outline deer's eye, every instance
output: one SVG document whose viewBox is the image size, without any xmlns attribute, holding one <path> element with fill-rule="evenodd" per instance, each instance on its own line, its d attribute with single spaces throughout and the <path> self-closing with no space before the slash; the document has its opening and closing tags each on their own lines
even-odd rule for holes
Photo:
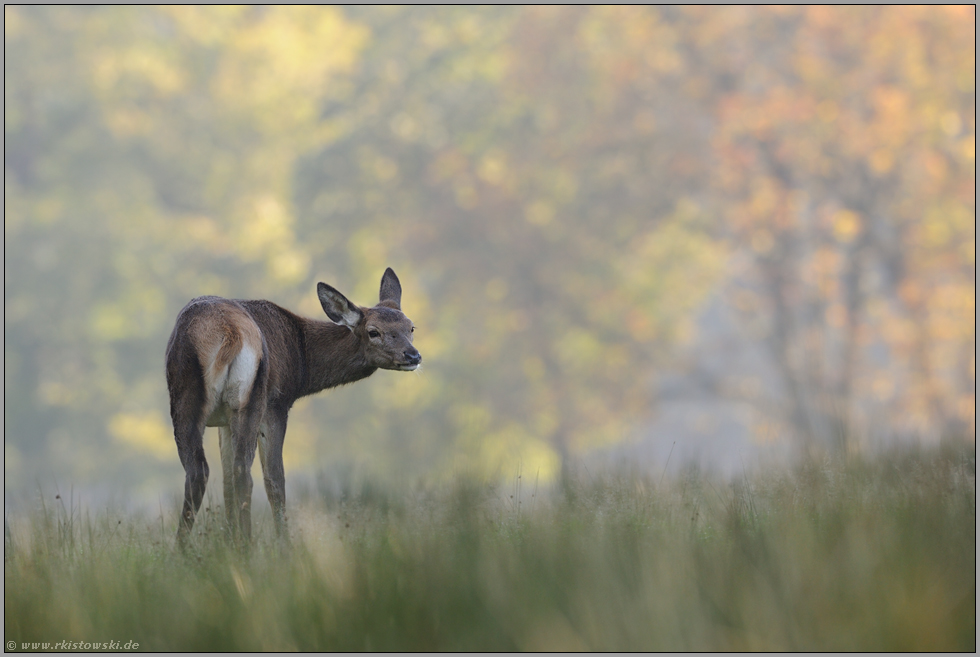
<svg viewBox="0 0 980 657">
<path fill-rule="evenodd" d="M 374 329 L 369 329 L 368 333 L 370 338 L 379 338 L 380 336 L 380 332 Z"/>
<path fill-rule="evenodd" d="M 415 329 L 414 325 L 411 329 L 411 332 L 414 333 Z"/>
</svg>

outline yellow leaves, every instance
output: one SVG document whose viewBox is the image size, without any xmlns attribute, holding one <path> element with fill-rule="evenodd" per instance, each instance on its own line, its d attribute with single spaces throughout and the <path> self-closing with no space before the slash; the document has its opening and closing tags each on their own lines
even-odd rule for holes
<svg viewBox="0 0 980 657">
<path fill-rule="evenodd" d="M 832 229 L 835 237 L 840 243 L 847 244 L 853 242 L 861 230 L 861 218 L 859 214 L 853 211 L 846 209 L 842 209 L 834 213 L 832 220 Z"/>
<path fill-rule="evenodd" d="M 574 376 L 586 375 L 595 369 L 604 351 L 604 345 L 591 333 L 583 329 L 575 327 L 565 332 L 556 342 L 555 349 L 565 371 Z"/>
<path fill-rule="evenodd" d="M 929 302 L 933 312 L 933 333 L 938 340 L 969 340 L 975 330 L 976 306 L 976 293 L 975 286 L 966 281 L 955 283 L 950 283 L 938 286 Z"/>
<path fill-rule="evenodd" d="M 72 386 L 59 381 L 47 380 L 40 383 L 38 387 L 38 396 L 43 403 L 49 406 L 76 407 L 82 396 L 79 391 Z"/>
<path fill-rule="evenodd" d="M 130 336 L 134 331 L 129 316 L 120 308 L 114 305 L 101 305 L 93 310 L 91 317 L 91 329 L 93 333 L 108 341 L 123 339 Z"/>
<path fill-rule="evenodd" d="M 585 16 L 579 28 L 579 37 L 584 45 L 583 50 L 595 60 L 603 76 L 618 84 L 624 84 L 653 73 L 662 74 L 674 73 L 682 67 L 682 60 L 676 48 L 678 38 L 673 27 L 666 22 L 660 21 L 657 13 L 646 7 L 630 6 L 601 6 L 592 8 Z"/>
<path fill-rule="evenodd" d="M 551 223 L 555 216 L 556 212 L 556 208 L 554 204 L 545 199 L 539 199 L 532 202 L 525 207 L 525 217 L 530 224 L 537 226 L 546 226 Z"/>
<path fill-rule="evenodd" d="M 308 254 L 295 248 L 278 252 L 272 255 L 267 262 L 267 270 L 272 279 L 283 285 L 292 285 L 305 279 L 309 273 L 311 260 Z"/>
<path fill-rule="evenodd" d="M 772 178 L 768 176 L 758 176 L 752 180 L 752 194 L 747 208 L 753 217 L 764 219 L 770 219 L 775 212 L 780 199 L 780 191 L 778 183 Z"/>
<path fill-rule="evenodd" d="M 217 96 L 231 109 L 233 104 L 244 104 L 260 114 L 267 127 L 271 129 L 278 123 L 283 130 L 310 123 L 315 117 L 317 102 L 329 88 L 329 76 L 349 70 L 367 39 L 368 34 L 364 27 L 347 22 L 339 9 L 328 7 L 271 7 L 264 10 L 259 19 L 240 23 L 227 39 L 226 55 L 222 60 L 213 88 Z"/>
<path fill-rule="evenodd" d="M 358 165 L 363 173 L 381 183 L 388 183 L 397 180 L 399 172 L 397 163 L 390 158 L 382 154 L 367 148 L 359 149 L 358 156 Z"/>
<path fill-rule="evenodd" d="M 109 342 L 146 336 L 161 322 L 165 304 L 165 298 L 160 288 L 153 287 L 146 289 L 128 289 L 124 297 L 113 300 L 106 300 L 92 305 L 88 320 L 88 333 L 97 342 Z"/>
<path fill-rule="evenodd" d="M 509 168 L 508 162 L 505 154 L 499 151 L 491 151 L 482 158 L 478 166 L 477 171 L 480 178 L 486 182 L 492 185 L 503 188 L 509 192 L 512 192 L 516 186 L 513 177 L 513 173 Z"/>
<path fill-rule="evenodd" d="M 394 180 L 398 174 L 398 167 L 396 163 L 388 157 L 378 156 L 372 163 L 372 169 L 375 177 L 381 182 L 388 182 Z"/>
<path fill-rule="evenodd" d="M 18 37 L 24 28 L 24 20 L 22 16 L 20 8 L 12 5 L 4 5 L 4 26 L 5 38 L 11 38 Z"/>
<path fill-rule="evenodd" d="M 154 125 L 153 117 L 146 112 L 132 107 L 119 107 L 106 112 L 106 123 L 115 136 L 123 138 L 149 135 Z"/>
<path fill-rule="evenodd" d="M 172 461 L 176 455 L 176 449 L 173 435 L 168 424 L 159 412 L 153 411 L 143 411 L 145 412 L 117 413 L 109 420 L 108 429 L 113 438 L 123 444 L 161 460 Z"/>
<path fill-rule="evenodd" d="M 402 15 L 391 9 L 377 25 L 398 25 L 382 43 L 334 7 L 180 7 L 79 12 L 78 39 L 21 76 L 14 93 L 42 100 L 74 83 L 68 103 L 97 118 L 95 126 L 60 137 L 61 115 L 50 117 L 52 148 L 34 148 L 35 101 L 14 103 L 5 117 L 17 151 L 9 174 L 54 185 L 7 203 L 7 231 L 24 225 L 43 233 L 21 260 L 41 281 L 66 254 L 40 242 L 68 230 L 102 229 L 91 241 L 109 262 L 78 289 L 90 295 L 58 330 L 84 334 L 72 348 L 89 358 L 93 345 L 108 355 L 96 366 L 80 363 L 76 379 L 53 365 L 37 391 L 43 403 L 85 409 L 85 399 L 102 399 L 102 414 L 136 380 L 162 386 L 159 355 L 179 304 L 200 293 L 269 298 L 312 317 L 323 318 L 309 275 L 336 286 L 358 304 L 376 303 L 379 274 L 392 264 L 405 284 L 404 309 L 419 327 L 416 342 L 427 364 L 418 374 L 380 373 L 340 400 L 364 400 L 357 412 L 324 399 L 320 416 L 338 420 L 343 448 L 371 450 L 387 439 L 412 432 L 442 449 L 455 440 L 483 467 L 513 469 L 520 458 L 549 464 L 557 432 L 574 448 L 619 439 L 647 407 L 646 383 L 693 332 L 700 305 L 731 274 L 748 283 L 732 299 L 753 321 L 752 339 L 763 339 L 776 305 L 769 289 L 748 273 L 753 262 L 772 264 L 792 314 L 805 302 L 819 315 L 795 335 L 793 348 L 832 351 L 837 329 L 853 318 L 904 362 L 920 335 L 956 346 L 967 343 L 974 286 L 964 273 L 975 260 L 973 38 L 942 10 L 789 8 L 778 18 L 770 8 L 684 9 L 666 14 L 655 8 L 484 10 Z M 298 407 L 286 445 L 289 467 L 306 463 L 319 436 L 333 433 Z M 858 286 L 885 310 L 846 315 L 844 276 L 864 230 L 877 242 L 861 252 Z M 8 6 L 5 30 L 35 44 L 54 26 Z M 8 319 L 34 323 L 47 306 L 24 290 L 9 294 Z M 153 434 L 138 413 L 113 425 L 123 435 Z M 143 339 L 145 359 L 121 362 L 132 338 Z M 956 349 L 936 344 L 935 362 L 947 362 Z M 872 375 L 860 395 L 881 393 Z M 426 416 L 421 429 L 400 419 Z M 902 285 L 902 298 L 881 291 Z M 677 198 L 696 194 L 701 206 Z M 886 396 L 901 404 L 902 389 Z"/>
<path fill-rule="evenodd" d="M 458 456 L 455 465 L 481 477 L 508 475 L 519 472 L 539 474 L 541 482 L 547 482 L 557 474 L 560 464 L 558 456 L 547 441 L 557 426 L 557 416 L 546 408 L 538 408 L 535 416 L 527 423 L 508 421 L 492 411 L 488 406 L 477 403 L 458 402 L 449 409 L 449 417 L 457 434 Z"/>
<path fill-rule="evenodd" d="M 956 82 L 957 88 L 964 93 L 973 93 L 975 90 L 975 83 L 976 79 L 975 68 L 972 72 L 968 69 L 964 69 L 957 77 Z M 972 59 L 975 59 L 975 53 Z"/>
<path fill-rule="evenodd" d="M 243 6 L 222 5 L 217 6 L 172 5 L 159 7 L 161 11 L 173 20 L 179 32 L 186 38 L 202 45 L 211 46 L 219 45 L 223 41 L 236 29 L 236 24 L 241 21 L 248 8 Z"/>
<path fill-rule="evenodd" d="M 389 248 L 393 245 L 390 239 L 386 238 L 385 231 L 375 227 L 366 227 L 355 232 L 348 241 L 347 250 L 357 267 L 357 271 L 362 272 L 358 285 L 352 293 L 356 298 L 363 299 L 365 303 L 372 304 L 377 297 L 380 275 L 389 264 Z"/>
<path fill-rule="evenodd" d="M 962 127 L 962 123 L 957 112 L 953 111 L 948 111 L 941 115 L 939 121 L 939 125 L 942 131 L 949 137 L 954 137 L 958 135 Z"/>
<path fill-rule="evenodd" d="M 422 132 L 422 128 L 419 122 L 409 112 L 401 112 L 393 117 L 390 122 L 389 126 L 394 134 L 402 140 L 410 143 L 416 141 Z"/>
<path fill-rule="evenodd" d="M 239 228 L 233 239 L 238 253 L 246 260 L 265 259 L 268 273 L 277 283 L 287 285 L 294 284 L 302 280 L 308 275 L 310 266 L 310 256 L 297 244 L 292 224 L 293 220 L 279 200 L 270 194 L 253 199 L 251 205 L 251 215 Z"/>
<path fill-rule="evenodd" d="M 464 15 L 453 27 L 451 33 L 447 31 L 448 40 L 443 45 L 455 46 L 457 55 L 452 58 L 447 77 L 450 82 L 469 83 L 478 80 L 483 80 L 497 83 L 504 78 L 513 66 L 513 60 L 508 51 L 500 46 L 500 36 L 499 25 L 489 20 L 486 25 L 478 18 Z"/>
<path fill-rule="evenodd" d="M 725 246 L 698 230 L 696 226 L 699 217 L 697 205 L 681 200 L 671 216 L 660 221 L 655 229 L 632 240 L 628 251 L 618 258 L 616 265 L 624 307 L 598 305 L 595 309 L 596 321 L 602 321 L 602 314 L 607 315 L 606 323 L 625 323 L 632 337 L 641 343 L 658 338 L 670 340 L 692 337 L 688 326 L 681 320 L 700 304 L 708 290 L 716 283 L 725 265 L 727 254 Z"/>
<path fill-rule="evenodd" d="M 577 194 L 578 184 L 573 174 L 559 167 L 534 172 L 537 185 L 545 190 L 545 194 L 524 203 L 524 217 L 528 223 L 543 230 L 544 234 L 550 239 L 556 239 L 562 232 L 561 223 L 554 220 L 558 217 L 562 207 L 572 202 Z"/>
<path fill-rule="evenodd" d="M 125 90 L 115 88 L 124 85 L 146 87 L 159 97 L 171 96 L 183 90 L 186 84 L 186 76 L 170 53 L 160 48 L 153 49 L 144 45 L 115 49 L 105 48 L 96 56 L 93 68 L 93 79 L 97 87 L 104 92 L 121 91 L 125 94 Z"/>
<path fill-rule="evenodd" d="M 971 266 L 975 266 L 976 245 L 975 238 L 965 240 L 960 244 L 960 248 L 958 249 L 960 258 L 965 262 Z"/>
<path fill-rule="evenodd" d="M 964 158 L 972 163 L 975 159 L 975 134 L 962 139 L 960 142 L 960 150 Z"/>
<path fill-rule="evenodd" d="M 955 201 L 950 200 L 939 202 L 928 209 L 916 228 L 915 235 L 919 247 L 928 250 L 939 250 L 945 247 L 969 244 L 975 234 L 975 215 L 971 208 Z"/>
<path fill-rule="evenodd" d="M 221 254 L 231 248 L 230 239 L 222 233 L 221 228 L 217 222 L 210 217 L 197 215 L 186 217 L 176 221 L 178 232 L 186 237 L 187 241 L 207 250 L 216 255 Z"/>
<path fill-rule="evenodd" d="M 513 478 L 521 474 L 524 486 L 533 486 L 535 479 L 541 484 L 551 483 L 558 474 L 561 466 L 559 457 L 551 445 L 545 440 L 528 432 L 526 428 L 517 423 L 508 423 L 500 428 L 465 439 L 461 443 L 454 469 L 482 478 L 498 477 Z"/>
</svg>

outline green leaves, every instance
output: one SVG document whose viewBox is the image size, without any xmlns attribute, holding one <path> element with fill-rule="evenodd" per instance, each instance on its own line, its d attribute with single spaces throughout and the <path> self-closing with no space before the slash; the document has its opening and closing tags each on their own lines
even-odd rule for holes
<svg viewBox="0 0 980 657">
<path fill-rule="evenodd" d="M 956 9 L 731 8 L 717 12 L 650 8 L 147 8 L 9 7 L 5 9 L 5 318 L 7 443 L 31 463 L 10 476 L 44 467 L 56 443 L 81 451 L 112 452 L 112 417 L 166 417 L 160 355 L 178 308 L 198 294 L 269 299 L 311 317 L 323 315 L 313 290 L 318 279 L 338 285 L 358 304 L 375 299 L 377 276 L 390 265 L 403 277 L 405 311 L 416 321 L 425 372 L 397 381 L 381 376 L 296 409 L 286 459 L 307 464 L 355 454 L 382 469 L 449 470 L 457 457 L 492 469 L 532 454 L 544 464 L 626 438 L 647 421 L 658 403 L 651 384 L 718 336 L 698 335 L 698 317 L 707 298 L 745 308 L 751 337 L 802 394 L 759 400 L 757 411 L 784 434 L 810 432 L 801 419 L 827 408 L 875 409 L 917 428 L 973 422 L 971 354 L 975 257 L 973 31 Z M 458 408 L 484 408 L 488 418 L 477 433 L 454 422 Z M 113 461 L 115 471 L 143 472 L 137 455 Z M 819 369 L 800 355 L 829 354 Z M 864 357 L 878 347 L 890 354 L 882 361 Z"/>
</svg>

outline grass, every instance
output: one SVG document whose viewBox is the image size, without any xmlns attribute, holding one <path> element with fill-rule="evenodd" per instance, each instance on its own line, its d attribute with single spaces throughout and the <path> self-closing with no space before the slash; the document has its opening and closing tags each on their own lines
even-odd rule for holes
<svg viewBox="0 0 980 657">
<path fill-rule="evenodd" d="M 570 481 L 558 490 L 532 495 L 528 487 L 506 491 L 460 481 L 446 488 L 397 492 L 375 487 L 342 496 L 312 493 L 291 507 L 292 546 L 285 548 L 271 539 L 271 519 L 259 517 L 254 547 L 245 556 L 226 546 L 217 508 L 202 513 L 188 555 L 173 548 L 174 520 L 106 513 L 85 515 L 71 499 L 40 505 L 34 513 L 5 522 L 5 641 L 27 642 L 88 641 L 138 641 L 140 649 L 213 651 L 268 650 L 394 651 L 641 650 L 975 651 L 976 645 L 976 517 L 975 448 L 895 454 L 869 461 L 810 462 L 792 471 L 762 472 L 730 485 L 694 471 L 667 480 L 624 473 Z"/>
</svg>

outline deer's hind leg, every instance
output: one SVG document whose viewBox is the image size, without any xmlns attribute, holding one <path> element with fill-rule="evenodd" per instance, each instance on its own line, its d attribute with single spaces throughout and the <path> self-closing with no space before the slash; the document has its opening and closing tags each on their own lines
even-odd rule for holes
<svg viewBox="0 0 980 657">
<path fill-rule="evenodd" d="M 181 461 L 185 470 L 185 487 L 183 504 L 177 532 L 177 541 L 182 545 L 186 543 L 186 539 L 194 524 L 195 517 L 202 503 L 209 475 L 209 469 L 203 449 L 203 426 L 195 430 L 188 431 L 184 434 L 182 439 L 178 439 L 178 449 Z"/>
<path fill-rule="evenodd" d="M 171 391 L 171 413 L 174 426 L 175 439 L 180 460 L 185 470 L 185 481 L 184 500 L 177 531 L 177 542 L 182 546 L 186 544 L 187 537 L 194 524 L 195 516 L 201 505 L 209 476 L 209 470 L 203 447 L 204 420 L 201 416 L 204 403 L 204 395 L 203 386 L 192 383 L 182 389 Z"/>
<path fill-rule="evenodd" d="M 267 361 L 264 355 L 255 365 L 253 381 L 244 399 L 238 399 L 237 408 L 232 407 L 229 427 L 222 434 L 222 460 L 225 477 L 225 487 L 226 505 L 232 534 L 245 545 L 251 540 L 251 504 L 253 484 L 251 470 L 257 446 L 260 428 L 265 410 L 268 373 Z M 244 365 L 249 365 L 247 356 Z M 230 491 L 232 500 L 227 499 Z"/>
<path fill-rule="evenodd" d="M 219 426 L 219 446 L 223 479 L 223 495 L 226 519 L 226 530 L 230 538 L 237 535 L 237 521 L 234 480 L 234 449 L 230 425 Z"/>
</svg>

